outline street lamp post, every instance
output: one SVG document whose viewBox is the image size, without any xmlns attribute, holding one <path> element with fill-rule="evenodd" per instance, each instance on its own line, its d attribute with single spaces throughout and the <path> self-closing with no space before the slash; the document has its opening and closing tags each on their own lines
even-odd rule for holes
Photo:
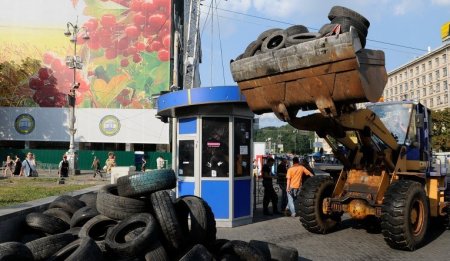
<svg viewBox="0 0 450 261">
<path fill-rule="evenodd" d="M 69 167 L 73 174 L 75 174 L 78 167 L 77 164 L 76 150 L 74 145 L 75 141 L 75 132 L 76 134 L 75 123 L 76 119 L 75 116 L 76 94 L 76 90 L 80 87 L 80 83 L 76 82 L 76 69 L 82 70 L 83 64 L 81 57 L 77 56 L 77 42 L 79 33 L 83 32 L 82 38 L 85 40 L 89 40 L 89 36 L 86 28 L 84 27 L 79 28 L 77 23 L 73 24 L 69 21 L 67 24 L 67 29 L 64 35 L 68 37 L 71 37 L 70 40 L 74 45 L 74 52 L 73 56 L 66 56 L 66 65 L 71 69 L 73 69 L 73 80 L 71 88 L 68 95 L 69 111 L 69 128 L 70 140 L 69 149 L 67 153 L 70 165 Z"/>
</svg>

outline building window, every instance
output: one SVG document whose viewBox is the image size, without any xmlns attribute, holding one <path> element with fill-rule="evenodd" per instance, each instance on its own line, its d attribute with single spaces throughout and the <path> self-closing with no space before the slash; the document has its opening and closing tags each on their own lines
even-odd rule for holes
<svg viewBox="0 0 450 261">
<path fill-rule="evenodd" d="M 421 65 L 422 69 L 422 73 L 426 72 L 425 71 L 425 64 L 423 64 Z"/>
<path fill-rule="evenodd" d="M 418 78 L 416 78 L 416 84 L 418 88 L 420 85 L 420 79 Z"/>
<path fill-rule="evenodd" d="M 426 96 L 426 88 L 423 88 L 422 91 L 422 96 Z"/>
<path fill-rule="evenodd" d="M 437 81 L 440 77 L 440 75 L 439 70 L 436 70 L 435 73 L 436 79 Z"/>
<path fill-rule="evenodd" d="M 410 74 L 409 72 L 411 78 L 412 76 L 413 78 L 413 69 L 410 69 Z"/>
<path fill-rule="evenodd" d="M 393 83 L 393 78 L 390 78 L 390 84 L 392 87 Z"/>
<path fill-rule="evenodd" d="M 441 102 L 441 98 L 439 95 L 437 98 L 437 105 L 443 104 Z"/>
<path fill-rule="evenodd" d="M 396 86 L 395 88 L 395 94 L 399 93 L 398 92 L 398 90 Z"/>
<path fill-rule="evenodd" d="M 417 66 L 415 67 L 416 73 L 417 76 L 419 73 L 419 66 Z"/>
<path fill-rule="evenodd" d="M 444 63 L 446 63 L 447 62 L 447 58 L 446 54 L 443 54 L 442 57 Z"/>
<path fill-rule="evenodd" d="M 395 84 L 397 84 L 397 74 L 395 77 Z"/>
<path fill-rule="evenodd" d="M 399 86 L 400 94 L 403 92 L 403 86 L 401 83 Z"/>
<path fill-rule="evenodd" d="M 439 81 L 436 85 L 436 89 L 435 90 L 436 92 L 440 92 L 440 84 Z"/>
<path fill-rule="evenodd" d="M 426 77 L 424 74 L 422 77 L 422 84 L 423 86 L 426 85 Z"/>
<path fill-rule="evenodd" d="M 414 82 L 412 81 L 410 81 L 410 88 L 413 89 L 414 87 Z"/>
<path fill-rule="evenodd" d="M 446 91 L 448 88 L 447 81 L 443 81 L 443 89 Z"/>
<path fill-rule="evenodd" d="M 428 68 L 431 69 L 432 69 L 432 61 L 430 61 L 432 60 L 428 61 Z"/>
<path fill-rule="evenodd" d="M 448 101 L 448 94 L 445 94 L 444 97 L 444 103 L 446 103 L 447 105 Z"/>
<path fill-rule="evenodd" d="M 445 67 L 442 69 L 443 75 L 443 77 L 447 77 L 447 67 Z"/>
<path fill-rule="evenodd" d="M 439 66 L 439 58 L 437 57 L 436 56 L 435 61 L 436 66 Z"/>
<path fill-rule="evenodd" d="M 418 99 L 420 96 L 420 91 L 418 90 L 416 90 L 416 98 Z"/>
<path fill-rule="evenodd" d="M 429 95 L 433 94 L 433 86 L 430 86 L 429 93 Z"/>
<path fill-rule="evenodd" d="M 433 74 L 429 73 L 428 78 L 428 82 L 431 83 L 432 81 L 432 75 Z"/>
<path fill-rule="evenodd" d="M 400 83 L 402 80 L 402 74 L 400 72 L 399 77 Z"/>
</svg>

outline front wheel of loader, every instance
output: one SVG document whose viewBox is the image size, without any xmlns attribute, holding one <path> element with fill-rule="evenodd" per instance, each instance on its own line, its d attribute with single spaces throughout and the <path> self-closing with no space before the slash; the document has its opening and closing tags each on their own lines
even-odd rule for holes
<svg viewBox="0 0 450 261">
<path fill-rule="evenodd" d="M 409 180 L 400 180 L 390 185 L 384 197 L 381 216 L 381 227 L 383 235 L 387 244 L 393 248 L 412 251 L 421 246 L 424 242 L 429 223 L 429 207 L 428 200 L 422 185 L 417 182 Z"/>
<path fill-rule="evenodd" d="M 327 176 L 313 176 L 306 181 L 302 187 L 299 197 L 299 210 L 300 220 L 303 226 L 309 231 L 313 233 L 325 234 L 333 230 L 340 221 L 341 213 L 329 215 L 324 213 L 323 210 L 322 205 L 324 198 L 331 197 L 335 185 L 331 177 Z"/>
</svg>

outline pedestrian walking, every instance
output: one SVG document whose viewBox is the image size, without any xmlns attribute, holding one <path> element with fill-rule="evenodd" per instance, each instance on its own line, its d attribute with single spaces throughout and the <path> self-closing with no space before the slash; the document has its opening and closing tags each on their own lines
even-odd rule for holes
<svg viewBox="0 0 450 261">
<path fill-rule="evenodd" d="M 288 202 L 287 195 L 286 186 L 287 182 L 286 178 L 288 166 L 288 162 L 287 159 L 283 158 L 277 167 L 277 183 L 281 190 L 281 204 L 280 209 L 285 209 L 287 205 L 287 200 Z"/>
<path fill-rule="evenodd" d="M 263 214 L 266 215 L 271 215 L 271 214 L 268 210 L 268 206 L 271 201 L 272 203 L 273 214 L 281 214 L 278 210 L 277 203 L 278 205 L 278 197 L 273 187 L 272 167 L 274 163 L 274 159 L 272 158 L 268 158 L 266 164 L 262 167 L 263 185 L 264 189 L 263 206 Z"/>
<path fill-rule="evenodd" d="M 101 171 L 101 168 L 99 159 L 95 156 L 94 157 L 91 167 L 92 168 L 94 173 L 93 176 L 95 179 L 96 175 L 100 175 L 101 178 L 103 178 Z"/>
<path fill-rule="evenodd" d="M 6 177 L 7 175 L 8 170 L 10 173 L 11 178 L 13 175 L 13 167 L 14 163 L 13 160 L 12 160 L 10 155 L 8 155 L 4 164 L 4 169 L 3 176 Z"/>
<path fill-rule="evenodd" d="M 34 156 L 32 152 L 28 152 L 26 158 L 22 163 L 21 171 L 20 176 L 24 176 L 29 177 L 38 176 L 38 174 L 36 168 L 36 164 Z"/>
<path fill-rule="evenodd" d="M 286 188 L 288 199 L 288 204 L 286 210 L 289 209 L 291 217 L 296 217 L 296 212 L 294 204 L 300 189 L 302 183 L 302 179 L 304 175 L 313 176 L 313 174 L 306 168 L 299 163 L 299 158 L 294 156 L 293 161 L 293 166 L 288 169 L 286 179 L 287 177 L 287 184 Z"/>
<path fill-rule="evenodd" d="M 113 152 L 109 152 L 108 154 L 108 158 L 105 163 L 105 169 L 107 174 L 111 174 L 112 167 L 115 167 L 116 165 L 116 160 L 115 156 Z"/>
<path fill-rule="evenodd" d="M 146 163 L 147 163 L 144 157 L 142 158 L 141 171 L 144 172 L 145 172 L 146 168 Z"/>
<path fill-rule="evenodd" d="M 22 168 L 22 161 L 21 163 L 20 159 L 16 154 L 14 164 L 14 168 L 13 175 L 15 176 L 19 176 Z"/>
<path fill-rule="evenodd" d="M 60 162 L 58 168 L 58 174 L 60 178 L 63 178 L 68 177 L 69 169 L 69 161 L 67 159 L 67 155 L 63 155 L 63 159 Z"/>
</svg>

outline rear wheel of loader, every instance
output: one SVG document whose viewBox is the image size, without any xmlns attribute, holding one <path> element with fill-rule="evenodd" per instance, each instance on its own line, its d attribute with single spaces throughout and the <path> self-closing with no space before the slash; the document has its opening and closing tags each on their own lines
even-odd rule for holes
<svg viewBox="0 0 450 261">
<path fill-rule="evenodd" d="M 409 180 L 400 180 L 391 184 L 386 193 L 383 202 L 381 218 L 381 227 L 385 240 L 391 248 L 406 250 L 414 250 L 422 245 L 428 228 L 429 220 L 429 209 L 428 200 L 422 185 L 417 182 Z"/>
<path fill-rule="evenodd" d="M 299 198 L 299 208 L 300 220 L 303 226 L 309 231 L 314 233 L 325 234 L 335 228 L 340 221 L 341 214 L 335 214 L 329 215 L 324 213 L 323 210 L 322 205 L 324 198 L 331 196 L 335 185 L 331 177 L 327 176 L 313 176 L 302 186 Z"/>
</svg>

